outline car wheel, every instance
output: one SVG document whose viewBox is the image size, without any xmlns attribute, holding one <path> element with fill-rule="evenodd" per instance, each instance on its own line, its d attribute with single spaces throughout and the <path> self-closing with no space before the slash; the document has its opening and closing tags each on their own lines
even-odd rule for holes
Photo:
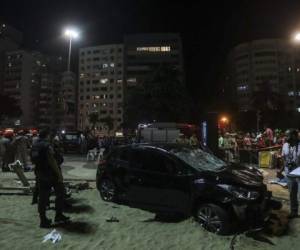
<svg viewBox="0 0 300 250">
<path fill-rule="evenodd" d="M 229 214 L 222 208 L 216 205 L 212 204 L 202 204 L 204 205 L 199 205 L 196 212 L 196 219 L 200 224 L 203 228 L 211 232 L 222 235 L 227 234 L 230 232 L 229 218 Z"/>
<path fill-rule="evenodd" d="M 107 178 L 100 180 L 100 187 L 99 189 L 101 198 L 105 201 L 110 202 L 114 201 L 115 200 L 116 192 L 116 187 L 112 180 Z"/>
</svg>

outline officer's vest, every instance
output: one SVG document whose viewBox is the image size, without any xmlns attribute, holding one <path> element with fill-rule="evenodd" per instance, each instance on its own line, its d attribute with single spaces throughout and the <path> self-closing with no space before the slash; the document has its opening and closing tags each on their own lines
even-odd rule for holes
<svg viewBox="0 0 300 250">
<path fill-rule="evenodd" d="M 47 156 L 50 145 L 50 143 L 44 140 L 39 139 L 39 140 L 34 143 L 32 147 L 31 152 L 30 154 L 32 163 L 36 166 L 36 170 L 37 172 L 46 173 L 44 174 L 51 172 L 51 169 L 48 162 L 48 156 Z"/>
</svg>

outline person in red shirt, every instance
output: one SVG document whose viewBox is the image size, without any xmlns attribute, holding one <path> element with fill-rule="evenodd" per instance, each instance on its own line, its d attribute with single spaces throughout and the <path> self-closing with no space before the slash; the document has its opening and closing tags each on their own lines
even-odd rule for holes
<svg viewBox="0 0 300 250">
<path fill-rule="evenodd" d="M 265 130 L 264 134 L 265 138 L 265 143 L 267 147 L 272 146 L 273 144 L 274 138 L 274 134 L 272 130 L 272 129 L 267 126 L 265 126 Z"/>
</svg>

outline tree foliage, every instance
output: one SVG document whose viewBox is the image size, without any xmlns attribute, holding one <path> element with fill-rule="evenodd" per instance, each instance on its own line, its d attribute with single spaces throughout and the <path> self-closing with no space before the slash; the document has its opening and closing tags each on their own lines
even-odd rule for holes
<svg viewBox="0 0 300 250">
<path fill-rule="evenodd" d="M 137 86 L 129 88 L 126 96 L 125 109 L 125 115 L 126 113 L 125 122 L 130 126 L 135 128 L 138 123 L 145 122 L 153 122 L 154 120 L 158 122 L 185 122 L 189 120 L 190 116 L 190 100 L 184 82 L 179 77 L 178 71 L 166 65 L 160 65 L 142 84 L 138 82 Z"/>
<path fill-rule="evenodd" d="M 90 113 L 89 116 L 89 121 L 91 125 L 92 123 L 92 129 L 95 129 L 96 125 L 100 120 L 99 118 L 99 114 L 96 112 L 92 112 L 94 113 Z"/>
<path fill-rule="evenodd" d="M 113 131 L 114 125 L 114 120 L 111 116 L 107 116 L 107 117 L 100 119 L 100 122 L 105 123 L 108 129 L 108 131 L 109 133 L 112 129 Z"/>
</svg>

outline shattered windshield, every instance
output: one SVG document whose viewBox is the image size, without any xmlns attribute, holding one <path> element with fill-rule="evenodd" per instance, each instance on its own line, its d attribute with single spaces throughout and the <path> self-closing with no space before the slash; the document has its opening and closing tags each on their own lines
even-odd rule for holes
<svg viewBox="0 0 300 250">
<path fill-rule="evenodd" d="M 178 149 L 172 149 L 170 152 L 172 153 L 182 160 L 186 163 L 194 168 L 201 170 L 217 171 L 225 167 L 226 163 L 220 159 L 215 156 L 204 151 L 200 149 L 182 148 Z"/>
</svg>

